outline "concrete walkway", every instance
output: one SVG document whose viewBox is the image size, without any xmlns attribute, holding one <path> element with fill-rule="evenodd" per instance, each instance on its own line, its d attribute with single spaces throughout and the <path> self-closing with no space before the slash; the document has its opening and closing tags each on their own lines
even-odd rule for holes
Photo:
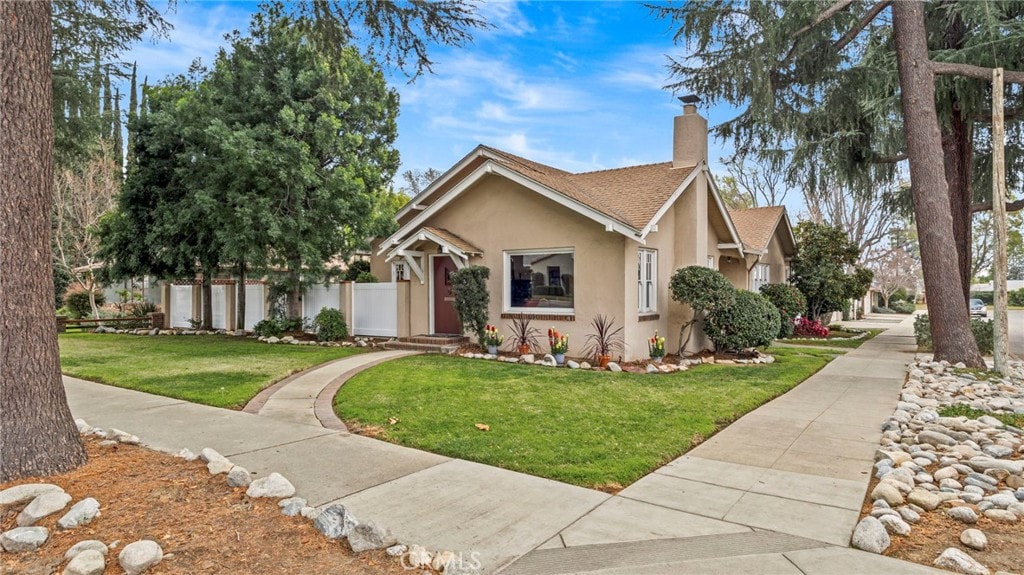
<svg viewBox="0 0 1024 575">
<path fill-rule="evenodd" d="M 329 402 L 344 375 L 385 357 L 377 353 L 355 356 L 290 379 L 250 405 L 250 413 L 229 411 L 68 378 L 64 378 L 72 411 L 93 425 L 126 429 L 153 447 L 167 450 L 213 448 L 260 476 L 275 471 L 285 474 L 312 506 L 342 502 L 358 516 L 390 527 L 402 540 L 479 556 L 487 573 L 522 574 L 589 573 L 595 574 L 658 573 L 931 573 L 935 570 L 846 548 L 867 485 L 881 421 L 894 410 L 906 363 L 912 358 L 912 325 L 906 321 L 833 362 L 789 393 L 753 411 L 694 450 L 628 487 L 616 496 L 470 462 L 444 457 L 325 428 L 316 414 L 316 397 Z"/>
</svg>

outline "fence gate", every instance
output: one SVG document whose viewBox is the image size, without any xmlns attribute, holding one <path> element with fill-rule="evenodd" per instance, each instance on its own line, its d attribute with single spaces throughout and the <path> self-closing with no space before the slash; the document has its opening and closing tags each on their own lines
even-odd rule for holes
<svg viewBox="0 0 1024 575">
<path fill-rule="evenodd" d="M 252 330 L 257 323 L 265 319 L 265 313 L 266 299 L 264 293 L 264 285 L 260 284 L 246 284 L 245 289 L 246 306 L 245 313 L 245 329 Z"/>
<path fill-rule="evenodd" d="M 192 301 L 193 285 L 171 285 L 170 326 L 176 328 L 187 328 L 191 327 L 190 320 L 193 319 Z"/>
<path fill-rule="evenodd" d="M 214 329 L 227 329 L 227 295 L 228 285 L 216 284 L 211 287 L 211 297 L 212 317 L 211 324 Z"/>
<path fill-rule="evenodd" d="M 394 337 L 398 335 L 397 325 L 397 283 L 354 283 L 353 288 L 353 335 L 388 337 Z"/>
</svg>

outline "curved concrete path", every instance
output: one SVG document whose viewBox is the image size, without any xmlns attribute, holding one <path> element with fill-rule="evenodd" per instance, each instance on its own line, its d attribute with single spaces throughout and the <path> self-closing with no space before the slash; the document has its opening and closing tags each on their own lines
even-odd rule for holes
<svg viewBox="0 0 1024 575">
<path fill-rule="evenodd" d="M 487 573 L 544 575 L 548 574 L 773 573 L 815 575 L 858 573 L 933 574 L 933 569 L 846 548 L 865 493 L 882 422 L 894 410 L 904 378 L 905 365 L 914 356 L 911 320 L 907 320 L 836 360 L 788 393 L 751 412 L 698 447 L 614 495 L 399 446 L 323 427 L 316 415 L 316 397 L 329 398 L 348 372 L 403 352 L 361 354 L 291 377 L 251 407 L 261 415 L 215 408 L 65 377 L 65 385 L 72 412 L 95 426 L 121 428 L 139 436 L 147 445 L 166 450 L 213 448 L 258 475 L 281 472 L 314 507 L 341 502 L 358 517 L 389 527 L 401 540 L 476 555 Z"/>
<path fill-rule="evenodd" d="M 333 397 L 344 382 L 362 371 L 390 360 L 415 354 L 418 352 L 398 351 L 362 353 L 336 360 L 291 376 L 265 389 L 248 403 L 242 411 L 279 420 L 322 427 L 339 431 L 347 431 L 344 425 L 335 415 L 333 409 Z"/>
</svg>

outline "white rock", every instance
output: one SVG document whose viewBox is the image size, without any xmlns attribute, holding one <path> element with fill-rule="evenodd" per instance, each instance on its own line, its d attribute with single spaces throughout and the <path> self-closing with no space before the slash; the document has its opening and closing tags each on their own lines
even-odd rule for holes
<svg viewBox="0 0 1024 575">
<path fill-rule="evenodd" d="M 91 497 L 82 500 L 77 503 L 63 516 L 58 521 L 57 525 L 62 529 L 70 529 L 88 524 L 96 518 L 100 516 L 100 505 L 96 499 Z"/>
<path fill-rule="evenodd" d="M 34 526 L 27 527 L 18 527 L 0 534 L 0 545 L 5 551 L 15 553 L 35 550 L 46 542 L 49 536 L 49 530 L 44 527 Z"/>
<path fill-rule="evenodd" d="M 386 548 L 386 554 L 391 557 L 400 557 L 406 553 L 408 549 L 406 545 L 399 544 Z"/>
<path fill-rule="evenodd" d="M 187 449 L 182 449 L 177 452 L 173 456 L 184 459 L 187 461 L 191 461 L 195 460 L 198 456 L 189 450 Z"/>
<path fill-rule="evenodd" d="M 652 364 L 648 364 L 646 368 L 646 372 L 649 373 L 657 373 L 659 372 L 658 367 Z"/>
<path fill-rule="evenodd" d="M 886 481 L 883 481 L 878 483 L 872 491 L 870 496 L 873 501 L 885 501 L 888 505 L 893 506 L 902 505 L 904 502 L 904 497 L 896 486 Z"/>
<path fill-rule="evenodd" d="M 946 510 L 946 515 L 960 522 L 968 524 L 973 524 L 977 522 L 978 518 L 977 514 L 972 508 L 964 506 L 960 506 L 956 507 L 953 507 Z"/>
<path fill-rule="evenodd" d="M 238 466 L 233 466 L 227 475 L 227 482 L 230 487 L 247 487 L 253 482 L 249 472 L 245 468 Z"/>
<path fill-rule="evenodd" d="M 284 498 L 293 496 L 295 493 L 295 488 L 288 480 L 278 473 L 273 472 L 269 476 L 252 481 L 246 493 L 250 497 L 269 497 Z"/>
<path fill-rule="evenodd" d="M 580 363 L 580 369 L 585 370 L 587 370 L 592 369 L 592 365 L 585 361 Z"/>
<path fill-rule="evenodd" d="M 307 506 L 307 502 L 304 498 L 298 497 L 291 497 L 279 501 L 278 504 L 282 511 L 282 514 L 286 516 L 292 516 L 299 515 L 302 510 Z"/>
<path fill-rule="evenodd" d="M 85 540 L 73 545 L 64 555 L 65 559 L 69 559 L 86 550 L 94 550 L 99 552 L 105 556 L 108 552 L 108 548 L 102 541 L 96 540 Z"/>
<path fill-rule="evenodd" d="M 235 466 L 227 460 L 214 460 L 207 463 L 207 467 L 210 474 L 215 475 L 227 473 L 231 471 Z"/>
<path fill-rule="evenodd" d="M 987 538 L 983 532 L 977 529 L 970 528 L 963 531 L 960 536 L 960 541 L 966 546 L 976 550 L 984 550 L 987 546 Z"/>
<path fill-rule="evenodd" d="M 311 520 L 315 520 L 320 514 L 320 510 L 314 507 L 308 506 L 303 506 L 300 511 L 300 515 L 303 517 Z"/>
<path fill-rule="evenodd" d="M 63 492 L 62 488 L 56 485 L 43 483 L 32 483 L 19 485 L 0 491 L 0 510 L 9 507 L 13 507 L 27 503 L 31 501 L 40 495 L 50 492 Z"/>
<path fill-rule="evenodd" d="M 935 509 L 940 505 L 941 500 L 937 495 L 919 487 L 911 491 L 907 498 L 908 502 L 917 505 L 925 510 L 930 511 Z"/>
<path fill-rule="evenodd" d="M 214 461 L 221 461 L 228 462 L 227 458 L 220 454 L 216 451 L 211 448 L 206 447 L 202 449 L 198 457 L 204 462 L 208 463 Z"/>
<path fill-rule="evenodd" d="M 101 575 L 105 572 L 106 563 L 104 554 L 97 550 L 91 549 L 87 549 L 77 554 L 68 564 L 63 571 L 63 575 Z"/>
<path fill-rule="evenodd" d="M 566 362 L 566 366 L 570 369 L 580 369 L 580 366 L 581 367 L 579 363 L 573 360 L 569 360 Z"/>
<path fill-rule="evenodd" d="M 899 515 L 885 515 L 878 518 L 885 528 L 890 534 L 903 536 L 907 535 L 911 532 L 911 528 Z"/>
<path fill-rule="evenodd" d="M 889 535 L 885 527 L 878 519 L 869 516 L 863 518 L 857 525 L 854 531 L 851 542 L 853 547 L 866 551 L 879 554 L 885 551 L 889 546 L 891 542 Z"/>
<path fill-rule="evenodd" d="M 358 525 L 349 533 L 347 538 L 351 549 L 354 553 L 359 553 L 370 550 L 382 549 L 387 548 L 395 544 L 396 540 L 389 530 L 380 527 L 371 521 L 367 523 Z"/>
<path fill-rule="evenodd" d="M 622 368 L 615 362 L 609 362 L 608 366 L 607 367 L 609 371 L 614 372 L 622 372 Z"/>
<path fill-rule="evenodd" d="M 38 521 L 43 518 L 59 511 L 63 510 L 72 499 L 72 497 L 63 491 L 50 491 L 37 496 L 18 516 L 16 522 L 19 527 L 31 526 Z"/>
<path fill-rule="evenodd" d="M 943 551 L 940 555 L 933 563 L 935 566 L 967 575 L 989 575 L 989 569 L 961 550 L 956 548 L 951 547 Z"/>
<path fill-rule="evenodd" d="M 432 554 L 423 547 L 419 545 L 412 545 L 406 554 L 403 565 L 414 568 L 421 567 L 429 567 L 432 559 Z"/>
<path fill-rule="evenodd" d="M 344 505 L 334 504 L 322 510 L 314 521 L 314 527 L 325 536 L 330 539 L 339 539 L 347 537 L 360 524 L 354 516 Z"/>
<path fill-rule="evenodd" d="M 119 555 L 119 563 L 128 575 L 137 575 L 158 564 L 162 561 L 163 555 L 162 548 L 156 542 L 149 540 L 142 540 L 126 545 Z"/>
</svg>

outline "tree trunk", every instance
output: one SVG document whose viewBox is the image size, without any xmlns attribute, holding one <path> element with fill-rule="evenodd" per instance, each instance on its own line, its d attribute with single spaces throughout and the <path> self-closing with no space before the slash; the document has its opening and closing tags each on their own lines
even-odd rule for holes
<svg viewBox="0 0 1024 575">
<path fill-rule="evenodd" d="M 31 476 L 50 475 L 74 469 L 86 461 L 86 454 L 68 407 L 61 376 L 53 307 L 53 285 L 50 229 L 53 195 L 53 130 L 51 76 L 51 6 L 49 2 L 0 2 L 0 154 L 0 286 L 7 298 L 17 297 L 17 305 L 0 305 L 0 482 Z"/>
<path fill-rule="evenodd" d="M 890 294 L 883 293 L 882 295 L 884 300 L 883 307 L 888 308 L 889 308 Z"/>
<path fill-rule="evenodd" d="M 971 205 L 972 195 L 972 165 L 973 159 L 972 138 L 970 122 L 962 117 L 960 107 L 954 95 L 951 95 L 953 106 L 950 130 L 941 137 L 946 179 L 949 191 L 949 204 L 953 225 L 953 236 L 957 251 L 959 270 L 958 278 L 963 294 L 965 306 L 970 297 L 970 286 L 972 279 L 972 252 L 973 238 Z"/>
<path fill-rule="evenodd" d="M 301 262 L 296 261 L 289 265 L 290 269 L 288 273 L 289 279 L 289 290 L 287 296 L 287 317 L 290 319 L 297 319 L 302 317 L 302 306 L 301 302 L 302 292 L 300 269 L 301 269 Z"/>
<path fill-rule="evenodd" d="M 202 289 L 202 330 L 213 330 L 212 319 L 213 315 L 212 296 L 212 278 L 213 274 L 203 270 Z"/>
<path fill-rule="evenodd" d="M 244 262 L 238 264 L 238 280 L 236 292 L 236 330 L 245 330 L 246 299 L 246 266 Z"/>
<path fill-rule="evenodd" d="M 948 185 L 944 176 L 943 153 L 935 103 L 934 75 L 929 64 L 924 23 L 923 4 L 915 1 L 896 1 L 892 7 L 904 124 L 910 168 L 912 193 L 930 320 L 935 359 L 939 361 L 962 362 L 971 367 L 985 368 L 985 364 L 970 329 L 969 316 L 957 272 L 960 268 L 953 233 L 953 220 L 950 210 Z"/>
</svg>

